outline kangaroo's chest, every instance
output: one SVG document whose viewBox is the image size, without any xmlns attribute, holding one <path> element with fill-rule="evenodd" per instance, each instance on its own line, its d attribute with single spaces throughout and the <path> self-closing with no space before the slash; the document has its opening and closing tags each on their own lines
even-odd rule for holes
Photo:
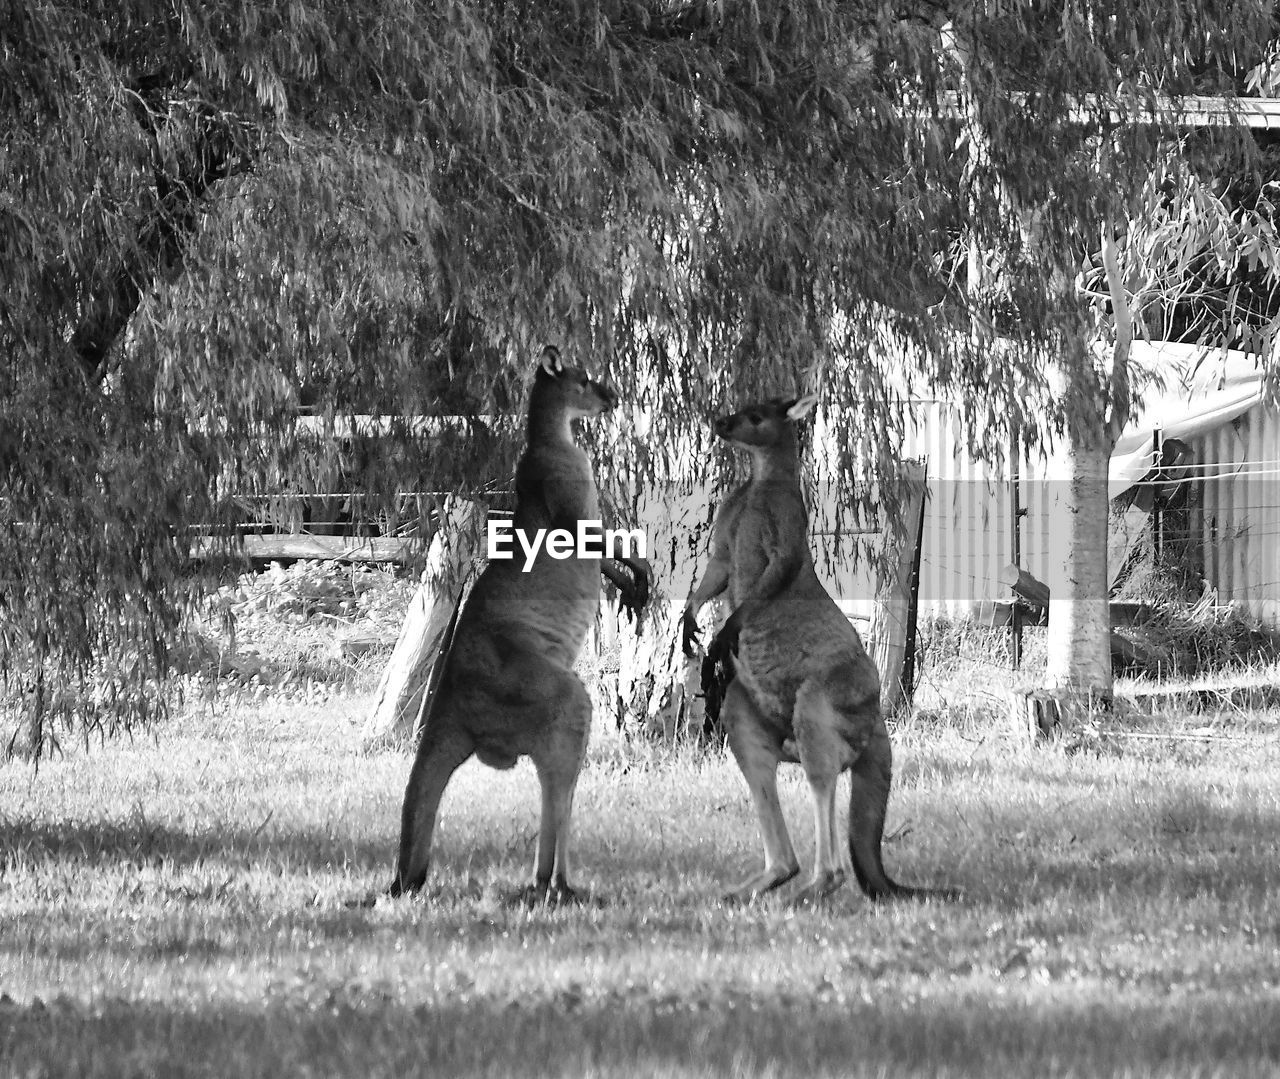
<svg viewBox="0 0 1280 1079">
<path fill-rule="evenodd" d="M 541 651 L 569 667 L 576 659 L 599 606 L 599 559 L 581 556 L 576 544 L 578 522 L 599 520 L 598 495 L 588 456 L 579 447 L 568 444 L 532 449 L 521 462 L 517 476 L 517 502 L 513 523 L 517 533 L 513 546 L 517 557 L 499 567 L 490 566 L 502 579 L 497 591 L 503 595 L 504 617 L 518 619 L 525 635 L 536 640 Z M 567 546 L 559 532 L 568 532 L 574 541 Z M 592 536 L 598 544 L 598 529 Z"/>
<path fill-rule="evenodd" d="M 557 528 L 574 529 L 579 520 L 599 520 L 599 499 L 590 461 L 585 452 L 575 445 L 530 448 L 517 469 L 517 503 L 514 515 L 514 527 L 533 532 L 540 528 Z"/>
<path fill-rule="evenodd" d="M 565 560 L 552 559 L 544 553 L 516 584 L 513 597 L 522 611 L 524 624 L 541 638 L 548 650 L 568 659 L 570 663 L 576 659 L 599 607 L 600 585 L 599 560 L 571 556 Z"/>
<path fill-rule="evenodd" d="M 806 512 L 802 502 L 788 490 L 774 485 L 763 485 L 756 489 L 748 488 L 730 525 L 729 547 L 731 558 L 730 597 L 735 607 L 751 594 L 771 563 L 781 560 L 791 560 L 798 552 L 800 566 L 809 561 Z M 781 582 L 785 591 L 791 582 Z"/>
</svg>

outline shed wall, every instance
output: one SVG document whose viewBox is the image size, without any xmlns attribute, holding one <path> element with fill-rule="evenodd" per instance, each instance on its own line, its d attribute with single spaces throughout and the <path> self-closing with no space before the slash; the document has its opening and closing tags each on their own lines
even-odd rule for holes
<svg viewBox="0 0 1280 1079">
<path fill-rule="evenodd" d="M 1007 462 L 984 462 L 967 453 L 964 429 L 955 406 L 939 401 L 920 401 L 901 453 L 904 458 L 926 458 L 929 494 L 926 504 L 921 564 L 920 609 L 924 613 L 960 616 L 971 612 L 975 602 L 1005 598 L 1008 590 L 997 578 L 1001 568 L 1015 560 L 1011 532 L 1011 470 Z M 1191 442 L 1201 473 L 1199 500 L 1203 507 L 1196 524 L 1203 545 L 1205 578 L 1217 591 L 1219 602 L 1239 602 L 1265 625 L 1280 629 L 1280 413 L 1257 405 L 1236 420 Z M 1044 581 L 1050 577 L 1051 505 L 1055 498 L 1054 481 L 1046 480 L 1043 461 L 1021 458 L 1018 463 L 1020 505 L 1024 511 L 1019 528 L 1020 565 Z"/>
<path fill-rule="evenodd" d="M 1257 405 L 1236 420 L 1191 442 L 1199 463 L 1201 506 L 1198 525 L 1203 543 L 1205 579 L 1217 590 L 1219 602 L 1239 602 L 1268 627 L 1280 628 L 1280 413 Z"/>
</svg>

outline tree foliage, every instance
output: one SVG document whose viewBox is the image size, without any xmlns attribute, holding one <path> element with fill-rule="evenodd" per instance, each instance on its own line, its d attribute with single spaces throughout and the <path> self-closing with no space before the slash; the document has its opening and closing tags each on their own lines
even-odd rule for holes
<svg viewBox="0 0 1280 1079">
<path fill-rule="evenodd" d="M 322 487 L 335 468 L 335 442 L 307 437 L 296 419 L 306 405 L 327 425 L 343 414 L 500 416 L 518 408 L 529 358 L 545 340 L 592 359 L 648 423 L 610 434 L 618 500 L 708 454 L 705 415 L 725 400 L 815 385 L 831 408 L 845 491 L 896 447 L 903 389 L 975 393 L 975 442 L 999 446 L 1011 431 L 1032 432 L 1047 400 L 1039 357 L 1059 347 L 1065 314 L 1079 316 L 1065 270 L 1096 244 L 1097 223 L 1138 191 L 1160 144 L 1159 125 L 1114 122 L 1150 113 L 1150 95 L 1226 83 L 1260 62 L 1272 29 L 1262 3 L 985 5 L 635 0 L 525 2 L 277 0 L 30 0 L 0 17 L 0 259 L 5 279 L 0 345 L 10 359 L 0 377 L 0 662 L 33 708 L 96 721 L 147 710 L 192 578 L 188 557 L 193 523 L 229 528 L 239 496 Z M 475 489 L 506 470 L 509 449 L 477 454 L 470 439 L 422 440 L 398 422 L 361 484 L 375 501 L 399 490 Z M 966 271 L 975 250 L 994 268 L 979 289 Z"/>
</svg>

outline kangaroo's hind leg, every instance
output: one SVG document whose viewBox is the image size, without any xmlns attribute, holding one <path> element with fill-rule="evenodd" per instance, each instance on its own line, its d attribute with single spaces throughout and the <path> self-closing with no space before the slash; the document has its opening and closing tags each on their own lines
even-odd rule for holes
<svg viewBox="0 0 1280 1079">
<path fill-rule="evenodd" d="M 777 767 L 782 754 L 780 735 L 771 728 L 740 682 L 736 680 L 728 686 L 720 715 L 727 731 L 730 747 L 746 782 L 758 815 L 765 856 L 765 866 L 724 896 L 724 902 L 750 901 L 779 887 L 795 877 L 800 868 L 785 823 L 777 791 Z"/>
<path fill-rule="evenodd" d="M 475 747 L 470 735 L 451 722 L 446 702 L 442 714 L 436 714 L 432 723 L 423 733 L 407 785 L 402 812 L 402 824 L 396 876 L 389 890 L 391 896 L 418 891 L 425 881 L 429 866 L 433 834 L 441 799 L 448 782 L 458 767 L 470 757 Z"/>
<path fill-rule="evenodd" d="M 808 755 L 816 761 L 834 761 L 839 769 L 850 768 L 849 855 L 857 882 L 870 899 L 905 896 L 954 896 L 950 890 L 917 889 L 897 884 L 884 869 L 881 847 L 892 775 L 892 747 L 879 704 L 879 682 L 865 655 L 846 663 L 839 663 L 817 676 L 797 693 L 796 732 L 803 764 L 810 770 Z M 829 859 L 835 853 L 823 852 Z"/>
<path fill-rule="evenodd" d="M 578 897 L 569 883 L 571 818 L 576 784 L 587 748 L 592 710 L 590 696 L 576 673 L 548 666 L 549 683 L 555 690 L 547 701 L 548 721 L 534 739 L 530 751 L 541 785 L 541 815 L 533 883 L 525 894 L 537 901 L 574 902 Z"/>
<path fill-rule="evenodd" d="M 815 821 L 815 857 L 812 879 L 794 898 L 799 902 L 814 902 L 837 890 L 847 879 L 846 862 L 839 841 L 839 822 L 836 812 L 836 798 L 839 776 L 852 761 L 856 751 L 849 741 L 850 733 L 846 717 L 842 716 L 832 702 L 826 678 L 812 678 L 804 683 L 797 692 L 793 720 L 797 750 L 811 788 Z"/>
</svg>

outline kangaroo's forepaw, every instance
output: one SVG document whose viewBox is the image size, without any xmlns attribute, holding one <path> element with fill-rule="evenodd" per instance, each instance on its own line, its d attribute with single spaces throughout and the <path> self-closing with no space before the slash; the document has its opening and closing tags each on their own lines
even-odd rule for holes
<svg viewBox="0 0 1280 1079">
<path fill-rule="evenodd" d="M 699 629 L 696 619 L 686 611 L 682 618 L 682 630 L 681 637 L 682 651 L 686 657 L 693 658 L 698 654 L 699 646 Z"/>
</svg>

